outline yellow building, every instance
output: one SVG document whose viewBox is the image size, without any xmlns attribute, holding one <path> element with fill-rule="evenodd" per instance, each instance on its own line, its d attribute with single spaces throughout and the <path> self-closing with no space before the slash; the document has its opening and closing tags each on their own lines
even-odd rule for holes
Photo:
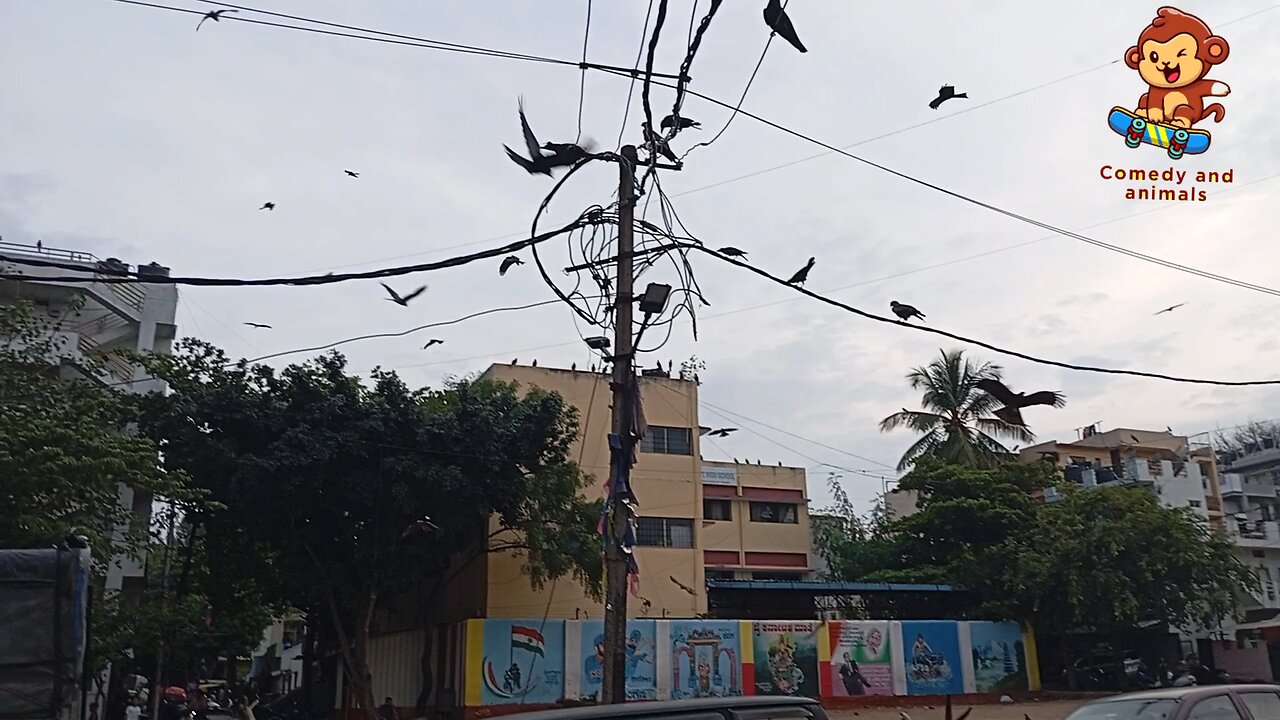
<svg viewBox="0 0 1280 720">
<path fill-rule="evenodd" d="M 691 617 L 707 612 L 706 579 L 804 579 L 811 571 L 808 499 L 803 468 L 702 461 L 701 435 L 709 429 L 699 424 L 696 382 L 649 374 L 638 379 L 648 433 L 638 446 L 631 479 L 639 504 L 638 540 L 639 594 L 627 602 L 630 616 Z M 609 376 L 601 373 L 512 365 L 492 365 L 482 378 L 557 392 L 579 411 L 580 438 L 572 450 L 572 457 L 592 479 L 585 491 L 591 499 L 601 497 L 609 466 L 608 436 L 611 422 Z M 521 569 L 521 559 L 513 554 L 496 554 L 485 557 L 467 586 L 482 593 L 484 599 L 470 604 L 473 617 L 603 618 L 602 606 L 589 598 L 574 580 L 563 579 L 535 592 Z"/>
</svg>

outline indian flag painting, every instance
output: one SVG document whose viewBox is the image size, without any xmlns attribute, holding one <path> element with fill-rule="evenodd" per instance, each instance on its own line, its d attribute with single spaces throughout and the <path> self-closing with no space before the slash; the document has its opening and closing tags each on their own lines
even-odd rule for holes
<svg viewBox="0 0 1280 720">
<path fill-rule="evenodd" d="M 552 703 L 562 699 L 564 690 L 564 621 L 516 620 L 506 622 L 489 620 L 484 623 L 484 631 L 482 704 L 489 705 L 540 703 Z"/>
<path fill-rule="evenodd" d="M 513 649 L 522 649 L 536 654 L 541 657 L 545 657 L 545 641 L 543 635 L 538 631 L 532 628 L 520 626 L 512 626 L 512 630 L 511 641 Z"/>
</svg>

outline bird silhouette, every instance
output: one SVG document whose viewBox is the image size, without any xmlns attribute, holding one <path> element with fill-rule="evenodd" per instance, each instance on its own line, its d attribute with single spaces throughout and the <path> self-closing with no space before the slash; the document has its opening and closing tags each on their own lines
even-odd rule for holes
<svg viewBox="0 0 1280 720">
<path fill-rule="evenodd" d="M 239 11 L 232 9 L 219 9 L 204 13 L 202 18 L 198 24 L 196 30 L 198 32 L 203 23 L 208 20 L 212 20 L 216 22 L 220 22 L 221 16 L 227 13 L 235 13 Z"/>
<path fill-rule="evenodd" d="M 501 262 L 499 270 L 499 275 L 505 275 L 510 268 L 516 265 L 523 265 L 524 263 L 521 259 L 514 255 L 509 255 Z"/>
<path fill-rule="evenodd" d="M 785 282 L 792 285 L 803 285 L 807 280 L 809 273 L 815 265 L 816 260 L 814 257 L 810 257 L 806 265 L 794 274 Z"/>
<path fill-rule="evenodd" d="M 518 364 L 518 358 L 513 358 L 510 364 L 513 366 Z"/>
<path fill-rule="evenodd" d="M 737 431 L 738 428 L 728 427 L 726 428 L 720 428 L 712 430 L 706 434 L 710 436 L 724 437 L 733 432 Z"/>
<path fill-rule="evenodd" d="M 550 177 L 552 168 L 566 166 L 575 164 L 580 158 L 574 158 L 559 152 L 549 156 L 543 153 L 543 147 L 529 126 L 523 107 L 522 97 L 519 101 L 519 115 L 521 122 L 523 137 L 530 157 L 526 158 L 520 155 L 505 145 L 503 146 L 509 158 L 525 169 L 530 174 L 543 174 Z M 547 143 L 554 147 L 565 147 L 558 145 Z"/>
<path fill-rule="evenodd" d="M 270 201 L 264 203 L 260 209 L 260 211 L 263 210 L 273 211 L 275 207 L 275 203 Z"/>
<path fill-rule="evenodd" d="M 799 39 L 791 20 L 783 8 L 780 0 L 770 0 L 763 12 L 765 23 L 774 31 L 786 40 L 801 53 L 806 53 L 807 49 Z"/>
<path fill-rule="evenodd" d="M 1136 444 L 1141 444 L 1141 440 L 1138 439 L 1136 435 L 1130 434 L 1130 437 L 1132 441 Z"/>
<path fill-rule="evenodd" d="M 661 155 L 674 163 L 679 163 L 679 158 L 670 147 L 666 139 L 657 133 L 653 132 L 648 122 L 642 122 L 641 125 L 643 130 L 645 142 L 651 153 L 656 153 Z"/>
<path fill-rule="evenodd" d="M 734 257 L 747 258 L 747 252 L 732 246 L 727 246 L 718 249 L 717 252 L 722 255 L 729 257 Z"/>
<path fill-rule="evenodd" d="M 261 329 L 272 329 L 271 325 L 253 322 L 244 322 L 243 324 L 250 327 Z"/>
<path fill-rule="evenodd" d="M 43 245 L 41 240 L 37 240 L 36 244 L 36 248 L 38 252 L 42 252 L 43 248 Z"/>
<path fill-rule="evenodd" d="M 345 174 L 353 178 L 359 178 L 359 173 L 355 171 L 349 170 L 344 170 Z"/>
<path fill-rule="evenodd" d="M 917 317 L 924 321 L 925 315 L 916 308 L 910 305 L 904 304 L 895 300 L 890 302 L 891 311 L 902 321 L 908 321 L 913 317 Z"/>
<path fill-rule="evenodd" d="M 575 363 L 571 363 L 571 372 L 576 372 L 576 361 Z"/>
<path fill-rule="evenodd" d="M 955 98 L 968 98 L 967 93 L 956 93 L 954 86 L 948 85 L 942 85 L 938 92 L 938 96 L 928 104 L 930 108 L 936 110 L 940 107 L 942 103 Z"/>
<path fill-rule="evenodd" d="M 689 118 L 681 117 L 678 120 L 678 130 L 693 128 L 696 129 L 702 127 L 699 122 Z M 676 118 L 672 115 L 668 115 L 661 120 L 660 125 L 661 129 L 668 130 L 676 125 Z"/>
<path fill-rule="evenodd" d="M 435 345 L 439 345 L 444 343 L 443 339 L 431 338 L 423 347 L 424 350 L 428 349 Z"/>
<path fill-rule="evenodd" d="M 1179 303 L 1158 311 L 1152 315 L 1159 315 L 1165 313 L 1171 312 L 1187 304 L 1188 303 L 1182 302 L 1184 303 Z"/>
<path fill-rule="evenodd" d="M 993 413 L 996 417 L 1012 425 L 1026 426 L 1019 409 L 1036 405 L 1047 405 L 1059 408 L 1065 406 L 1065 397 L 1059 393 L 1052 391 L 1042 391 L 1029 394 L 1015 393 L 996 378 L 985 378 L 977 381 L 976 386 L 1004 405 Z"/>
<path fill-rule="evenodd" d="M 588 158 L 594 152 L 595 146 L 591 140 L 585 138 L 579 143 L 560 143 L 546 142 L 540 147 L 552 153 L 548 159 L 554 165 L 572 165 Z"/>
<path fill-rule="evenodd" d="M 421 286 L 415 290 L 406 295 L 402 296 L 385 283 L 380 283 L 388 293 L 389 297 L 384 298 L 406 308 L 410 301 L 423 293 L 427 289 L 426 285 Z"/>
<path fill-rule="evenodd" d="M 537 362 L 536 357 L 531 363 L 531 367 L 537 368 Z"/>
</svg>

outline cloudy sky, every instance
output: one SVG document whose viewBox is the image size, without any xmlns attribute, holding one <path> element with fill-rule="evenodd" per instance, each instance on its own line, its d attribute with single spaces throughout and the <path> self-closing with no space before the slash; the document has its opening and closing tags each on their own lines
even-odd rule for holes
<svg viewBox="0 0 1280 720">
<path fill-rule="evenodd" d="M 225 21 L 193 31 L 198 17 L 102 0 L 0 1 L 0 234 L 9 242 L 35 242 L 143 263 L 154 259 L 185 275 L 261 277 L 425 262 L 508 242 L 526 229 L 551 180 L 526 175 L 505 158 L 501 144 L 521 146 L 515 100 L 523 94 L 531 124 L 546 139 L 574 139 L 580 78 L 575 68 L 439 52 Z M 1164 169 L 1173 163 L 1152 147 L 1130 150 L 1104 123 L 1112 105 L 1133 106 L 1145 88 L 1121 60 L 1159 3 L 1093 0 L 1053 5 L 1002 0 L 914 3 L 793 2 L 788 10 L 810 52 L 802 55 L 775 39 L 743 106 L 751 112 L 840 147 L 873 161 L 997 206 L 1116 245 L 1272 288 L 1280 285 L 1280 137 L 1267 113 L 1280 111 L 1280 7 L 1265 0 L 1186 0 L 1180 9 L 1199 15 L 1230 43 L 1230 57 L 1212 76 L 1232 86 L 1207 154 L 1178 162 L 1182 169 L 1233 171 L 1233 184 L 1206 187 L 1205 203 L 1126 202 L 1123 183 L 1099 178 L 1102 165 Z M 753 264 L 785 277 L 816 255 L 809 288 L 882 315 L 895 298 L 922 308 L 933 326 L 1033 355 L 1070 362 L 1230 380 L 1277 378 L 1276 297 L 1177 272 L 1056 235 L 834 154 L 807 142 L 740 116 L 719 139 L 662 180 L 686 226 L 710 245 L 746 248 Z M 809 467 L 814 497 L 825 500 L 823 463 L 885 475 L 913 438 L 909 432 L 878 433 L 880 418 L 917 401 L 902 376 L 956 342 L 867 321 L 707 258 L 695 258 L 698 279 L 713 307 L 703 309 L 697 343 L 684 323 L 652 360 L 703 359 L 703 424 L 745 428 L 707 448 L 707 458 L 742 457 Z M 491 307 L 535 302 L 552 297 L 530 264 L 499 279 L 494 261 L 421 277 L 431 289 L 409 309 L 391 306 L 374 280 L 310 288 L 183 288 L 178 331 L 210 339 L 237 356 L 252 356 L 453 318 Z M 1058 370 L 974 348 L 975 356 L 1000 363 L 1014 389 L 1060 389 L 1069 405 L 1026 413 L 1040 439 L 1069 439 L 1086 423 L 1194 432 L 1280 415 L 1280 389 L 1197 386 Z M 434 39 L 572 60 L 581 52 L 587 0 L 447 2 L 440 0 L 257 0 L 257 8 Z M 355 370 L 386 366 L 428 386 L 517 357 L 551 366 L 591 363 L 567 307 L 554 305 L 479 318 L 454 327 L 344 346 Z M 694 90 L 735 102 L 768 38 L 757 2 L 725 2 L 693 66 Z M 597 0 L 591 21 L 589 59 L 622 67 L 635 64 L 648 2 Z M 582 133 L 612 148 L 621 129 L 630 82 L 614 75 L 587 73 Z M 578 173 L 549 209 L 551 221 L 564 221 L 616 191 L 616 168 L 603 163 Z M 656 68 L 675 73 L 686 42 L 692 1 L 672 0 Z M 715 133 L 729 113 L 692 97 L 684 111 L 705 126 L 674 141 L 678 151 Z M 881 481 L 845 471 L 845 485 L 856 500 L 870 501 Z M 926 104 L 944 82 L 970 95 L 933 111 Z M 639 141 L 638 86 L 624 138 Z M 670 91 L 654 88 L 654 112 L 670 105 Z M 198 0 L 166 0 L 170 5 L 207 10 Z M 1183 301 L 1187 306 L 1156 318 L 1155 310 Z M 270 323 L 275 330 L 252 331 L 244 321 Z M 429 336 L 447 343 L 423 352 Z"/>
</svg>

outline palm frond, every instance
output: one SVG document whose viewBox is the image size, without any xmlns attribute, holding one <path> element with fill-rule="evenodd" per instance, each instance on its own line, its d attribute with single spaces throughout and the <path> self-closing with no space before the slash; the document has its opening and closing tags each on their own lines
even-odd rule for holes
<svg viewBox="0 0 1280 720">
<path fill-rule="evenodd" d="M 1019 444 L 1027 444 L 1035 440 L 1035 435 L 1025 426 L 1014 425 L 995 418 L 981 418 L 974 423 L 979 432 L 991 437 L 1000 436 L 1019 441 Z"/>
<path fill-rule="evenodd" d="M 897 471 L 906 471 L 919 456 L 937 454 L 937 450 L 944 436 L 940 431 L 935 430 L 924 435 L 911 445 L 903 454 L 897 466 Z"/>
</svg>

